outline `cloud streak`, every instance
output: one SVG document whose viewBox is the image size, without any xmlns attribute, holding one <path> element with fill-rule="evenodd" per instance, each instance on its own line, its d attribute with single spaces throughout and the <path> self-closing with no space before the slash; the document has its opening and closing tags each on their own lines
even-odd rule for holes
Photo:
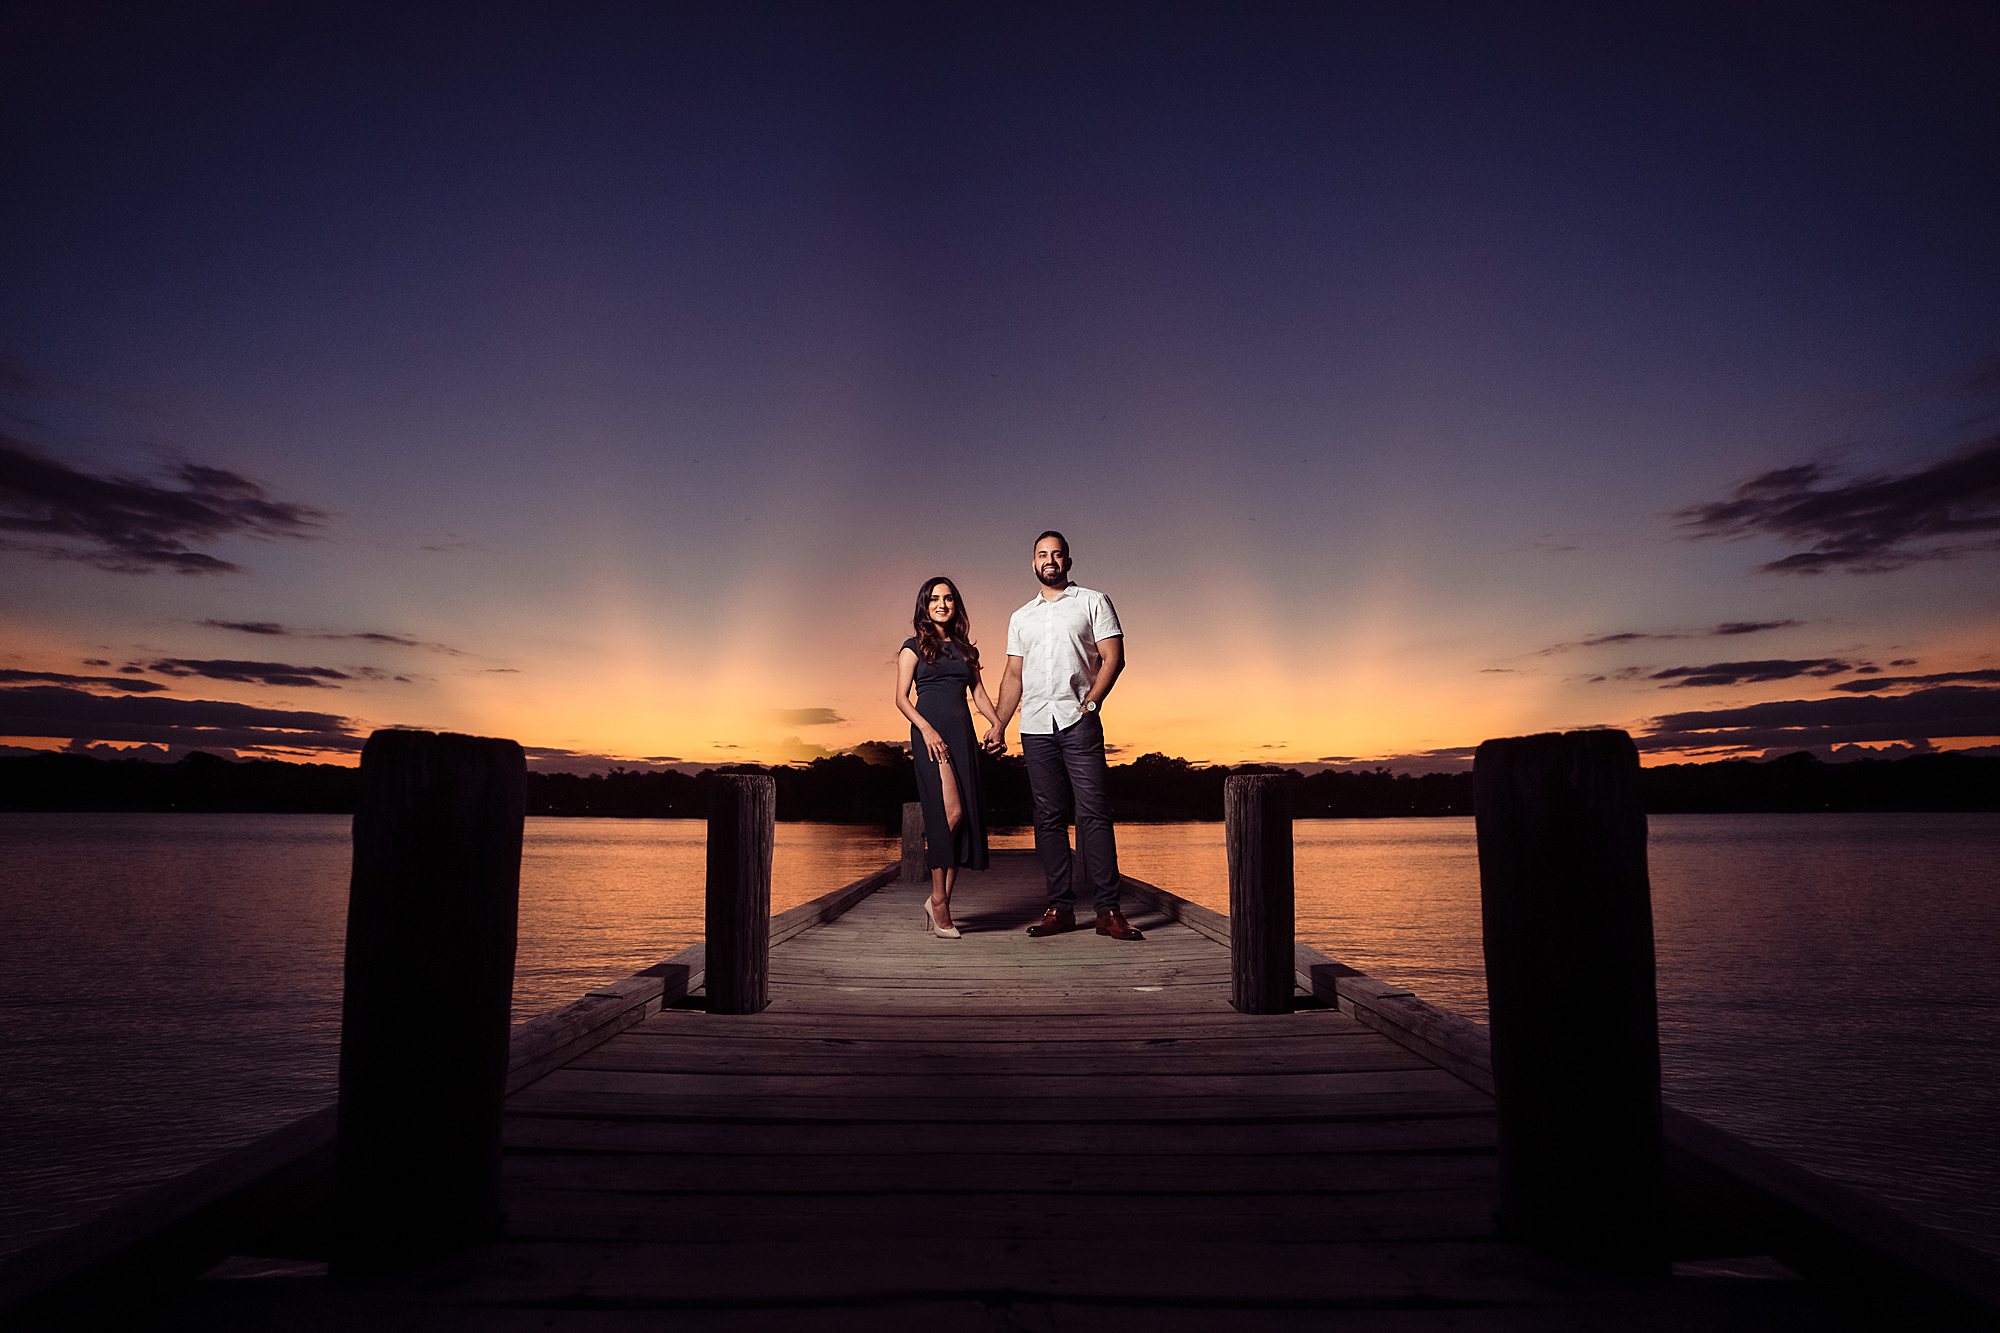
<svg viewBox="0 0 2000 1333">
<path fill-rule="evenodd" d="M 1728 500 L 1693 506 L 1674 515 L 1688 538 L 1775 536 L 1804 548 L 1760 566 L 1769 572 L 1811 574 L 1837 570 L 1858 574 L 1890 572 L 1920 562 L 1955 559 L 1970 553 L 2000 547 L 2000 436 L 1992 436 L 1953 456 L 1910 472 L 1837 481 L 1819 464 L 1804 464 L 1770 471 L 1741 484 Z"/>
<path fill-rule="evenodd" d="M 201 626 L 264 637 L 285 637 L 320 641 L 357 642 L 383 646 L 411 648 L 453 657 L 465 656 L 462 650 L 442 643 L 420 640 L 403 634 L 375 631 L 341 632 L 301 629 L 276 622 L 206 619 L 199 622 Z"/>
<path fill-rule="evenodd" d="M 139 574 L 166 571 L 197 575 L 240 571 L 240 566 L 195 547 L 227 537 L 308 539 L 317 536 L 328 515 L 309 505 L 270 499 L 262 486 L 236 473 L 187 462 L 172 471 L 169 485 L 84 471 L 42 454 L 20 439 L 0 434 L 0 535 L 0 547 L 28 552 L 45 559 L 78 561 L 109 572 Z"/>
<path fill-rule="evenodd" d="M 143 669 L 172 677 L 197 677 L 222 681 L 290 687 L 321 688 L 337 688 L 332 682 L 344 682 L 354 679 L 349 673 L 330 667 L 293 665 L 284 663 L 227 659 L 195 659 L 167 658 L 144 664 Z"/>
<path fill-rule="evenodd" d="M 830 708 L 820 708 L 773 709 L 769 716 L 773 722 L 783 726 L 804 727 L 839 724 L 846 721 L 843 715 Z"/>
<path fill-rule="evenodd" d="M 0 669 L 0 684 L 42 683 L 87 688 L 100 688 L 135 694 L 164 691 L 170 688 L 159 682 L 127 676 L 85 676 L 66 673 L 34 671 L 19 669 Z"/>
<path fill-rule="evenodd" d="M 1581 640 L 1560 643 L 1538 650 L 1534 656 L 1549 656 L 1578 650 L 1648 641 L 1673 641 L 1717 637 L 1735 637 L 1795 627 L 1805 623 L 1796 619 L 1775 619 L 1777 620 L 1724 622 L 1707 628 L 1684 631 L 1630 631 L 1606 633 Z"/>
<path fill-rule="evenodd" d="M 269 748 L 358 751 L 362 744 L 351 718 L 325 713 L 269 708 L 223 701 L 101 695 L 57 686 L 0 686 L 0 736 L 61 738 L 80 742 L 133 741 L 199 748 L 223 747 L 256 750 Z"/>
<path fill-rule="evenodd" d="M 1842 682 L 1832 687 L 1836 690 L 1853 693 L 1868 693 L 1894 691 L 1952 683 L 1977 683 L 2000 684 L 2000 669 L 1981 669 L 1908 676 L 1881 676 Z"/>
<path fill-rule="evenodd" d="M 1778 701 L 1727 709 L 1671 713 L 1652 719 L 1637 743 L 1646 750 L 1801 748 L 1832 744 L 1889 741 L 1918 745 L 1933 739 L 2000 735 L 2000 688 L 1965 685 L 1945 685 L 1897 695 Z"/>
<path fill-rule="evenodd" d="M 1665 688 L 1729 686 L 1810 677 L 1824 677 L 1852 672 L 1872 672 L 1880 669 L 1870 664 L 1858 664 L 1842 659 L 1821 658 L 1817 659 L 1775 659 L 1727 662 L 1696 666 L 1671 667 L 1651 673 L 1647 679 L 1666 682 Z"/>
</svg>

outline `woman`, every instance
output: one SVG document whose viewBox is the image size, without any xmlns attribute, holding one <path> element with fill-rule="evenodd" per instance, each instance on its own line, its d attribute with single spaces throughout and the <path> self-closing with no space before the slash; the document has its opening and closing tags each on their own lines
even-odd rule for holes
<svg viewBox="0 0 2000 1333">
<path fill-rule="evenodd" d="M 912 725 L 912 752 L 926 832 L 926 863 L 931 872 L 931 892 L 924 904 L 924 927 L 939 938 L 961 938 L 950 916 L 950 899 L 959 868 L 986 869 L 989 859 L 978 785 L 977 754 L 983 743 L 975 741 L 966 695 L 989 724 L 983 746 L 996 746 L 1001 733 L 997 711 L 983 683 L 978 650 L 969 637 L 969 618 L 954 582 L 940 576 L 926 581 L 919 589 L 913 621 L 916 635 L 904 641 L 898 656 L 895 704 Z"/>
</svg>

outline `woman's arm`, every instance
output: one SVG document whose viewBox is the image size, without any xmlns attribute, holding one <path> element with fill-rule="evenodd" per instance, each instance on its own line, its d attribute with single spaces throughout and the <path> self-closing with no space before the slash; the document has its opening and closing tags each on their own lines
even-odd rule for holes
<svg viewBox="0 0 2000 1333">
<path fill-rule="evenodd" d="M 917 730 L 933 762 L 941 763 L 945 761 L 948 751 L 947 745 L 931 725 L 916 709 L 912 701 L 912 686 L 918 657 L 912 649 L 905 647 L 899 651 L 897 667 L 897 685 L 894 701 L 897 708 Z"/>
</svg>

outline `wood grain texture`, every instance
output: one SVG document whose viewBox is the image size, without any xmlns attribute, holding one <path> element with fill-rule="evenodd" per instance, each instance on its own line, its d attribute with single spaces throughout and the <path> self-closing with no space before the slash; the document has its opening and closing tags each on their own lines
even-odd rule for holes
<svg viewBox="0 0 2000 1333">
<path fill-rule="evenodd" d="M 1502 1127 L 1503 1226 L 1518 1239 L 1605 1267 L 1639 1274 L 1663 1271 L 1660 1064 L 1645 820 L 1639 803 L 1637 749 L 1623 731 L 1595 730 L 1486 741 L 1475 754 L 1474 787 L 1494 1083 Z"/>
<path fill-rule="evenodd" d="M 1232 1006 L 1245 1014 L 1287 1013 L 1293 998 L 1294 876 L 1291 776 L 1267 774 L 1229 776 L 1224 785 L 1225 833 L 1229 885 Z"/>
<path fill-rule="evenodd" d="M 499 1231 L 499 1126 L 507 1067 L 526 780 L 524 751 L 512 741 L 415 731 L 378 731 L 361 754 L 361 798 L 354 821 L 337 1101 L 336 1262 L 355 1271 L 399 1265 Z"/>
<path fill-rule="evenodd" d="M 760 1012 L 768 1004 L 771 869 L 774 847 L 775 781 L 762 774 L 723 774 L 712 777 L 707 821 L 705 906 L 709 1009 L 718 1014 L 746 1014 Z"/>
</svg>

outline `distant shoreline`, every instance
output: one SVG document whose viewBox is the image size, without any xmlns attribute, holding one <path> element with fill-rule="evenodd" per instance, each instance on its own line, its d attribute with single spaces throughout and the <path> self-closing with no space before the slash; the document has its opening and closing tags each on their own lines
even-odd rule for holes
<svg viewBox="0 0 2000 1333">
<path fill-rule="evenodd" d="M 1964 813 L 2000 811 L 2000 757 L 1937 754 L 1827 764 L 1805 753 L 1768 760 L 1666 765 L 1640 770 L 1641 803 L 1647 813 Z M 0 757 L 0 812 L 353 813 L 360 789 L 357 768 L 267 760 L 233 761 L 198 752 L 171 764 L 53 753 Z M 902 804 L 916 795 L 910 760 L 877 764 L 844 754 L 799 766 L 735 766 L 698 773 L 615 771 L 601 775 L 529 773 L 528 814 L 562 817 L 703 818 L 713 773 L 754 771 L 775 778 L 779 819 L 896 829 Z M 1467 816 L 1474 812 L 1470 773 L 1419 775 L 1328 771 L 1295 777 L 1294 812 L 1299 819 Z M 1216 822 L 1222 818 L 1222 784 L 1231 773 L 1292 771 L 1271 765 L 1205 766 L 1150 753 L 1110 769 L 1109 785 L 1115 818 L 1128 823 Z M 992 825 L 1026 825 L 1032 810 L 1024 766 L 1016 756 L 981 759 L 981 784 Z"/>
</svg>

